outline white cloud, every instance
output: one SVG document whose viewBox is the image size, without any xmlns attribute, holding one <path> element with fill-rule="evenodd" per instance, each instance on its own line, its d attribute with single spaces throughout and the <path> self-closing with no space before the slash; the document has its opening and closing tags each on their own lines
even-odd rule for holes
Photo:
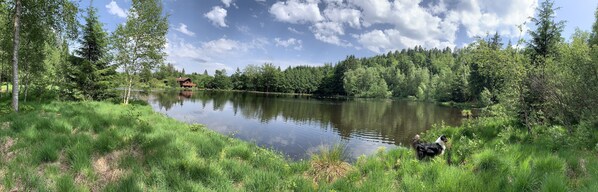
<svg viewBox="0 0 598 192">
<path fill-rule="evenodd" d="M 215 6 L 211 11 L 203 15 L 207 18 L 215 25 L 221 27 L 227 27 L 227 25 L 225 22 L 225 18 L 227 15 L 227 10 L 224 9 L 218 6 Z"/>
<path fill-rule="evenodd" d="M 244 53 L 253 46 L 254 42 L 244 43 L 230 39 L 222 38 L 206 42 L 196 44 L 190 43 L 175 35 L 173 37 L 169 37 L 167 40 L 166 52 L 168 56 L 167 61 L 175 64 L 181 68 L 185 68 L 189 72 L 203 72 L 203 70 L 207 70 L 211 73 L 215 70 L 225 69 L 230 73 L 233 68 L 225 64 L 224 64 L 226 60 L 232 57 L 238 56 L 242 53 Z"/>
<path fill-rule="evenodd" d="M 229 7 L 234 0 L 222 0 L 222 3 L 226 6 L 224 7 Z"/>
<path fill-rule="evenodd" d="M 244 49 L 238 41 L 222 38 L 219 39 L 203 43 L 202 45 L 202 49 L 206 52 L 216 54 L 224 54 L 236 49 Z"/>
<path fill-rule="evenodd" d="M 291 32 L 293 32 L 293 33 L 301 35 L 305 33 L 300 31 L 299 31 L 296 29 L 292 27 L 288 27 L 287 29 Z"/>
<path fill-rule="evenodd" d="M 321 41 L 332 44 L 345 47 L 352 46 L 351 44 L 339 38 L 339 35 L 344 35 L 344 30 L 342 26 L 342 24 L 334 22 L 320 22 L 322 23 L 317 23 L 310 27 L 311 30 L 314 34 L 315 38 Z"/>
<path fill-rule="evenodd" d="M 324 10 L 324 15 L 331 21 L 341 23 L 348 23 L 350 27 L 356 28 L 360 28 L 361 24 L 360 17 L 361 19 L 361 13 L 359 10 L 347 8 L 339 8 L 335 7 L 333 8 L 328 8 Z"/>
<path fill-rule="evenodd" d="M 469 37 L 479 36 L 483 36 L 497 32 L 501 35 L 509 37 L 516 37 L 521 35 L 517 26 L 523 24 L 529 17 L 533 16 L 538 3 L 536 0 L 517 0 L 495 1 L 473 1 L 463 1 L 448 6 L 454 6 L 454 10 L 449 10 L 446 19 L 456 22 L 460 22 L 464 27 Z M 524 25 L 523 32 L 527 32 L 527 27 Z M 445 3 L 443 0 L 439 3 Z"/>
<path fill-rule="evenodd" d="M 419 0 L 287 0 L 282 2 L 278 2 L 271 6 L 270 12 L 278 21 L 296 24 L 307 24 L 317 40 L 340 46 L 362 47 L 375 52 L 381 52 L 411 47 L 418 45 L 428 48 L 436 47 L 443 48 L 447 46 L 454 47 L 457 42 L 457 31 L 464 31 L 468 37 L 482 36 L 496 32 L 507 38 L 515 38 L 523 35 L 517 27 L 533 16 L 538 3 L 534 0 L 508 0 L 504 1 L 484 0 L 433 0 L 429 1 Z M 345 26 L 357 29 L 359 34 L 351 34 L 360 45 L 353 46 L 350 42 L 346 41 Z M 326 8 L 321 11 L 318 4 L 324 4 Z M 288 27 L 289 31 L 297 33 L 296 29 Z M 527 26 L 523 26 L 523 34 L 527 30 Z M 364 27 L 369 30 L 361 31 Z"/>
<path fill-rule="evenodd" d="M 284 2 L 278 2 L 272 5 L 269 11 L 277 20 L 285 22 L 294 23 L 303 23 L 316 22 L 320 21 L 324 19 L 321 14 L 319 9 L 317 0 L 291 0 Z"/>
<path fill-rule="evenodd" d="M 225 38 L 222 38 L 196 44 L 190 43 L 175 35 L 167 39 L 166 52 L 172 60 L 183 59 L 187 59 L 199 62 L 204 62 L 213 61 L 216 59 L 226 59 L 235 56 L 253 49 L 258 49 L 265 50 L 265 46 L 269 44 L 268 40 L 264 38 L 256 38 L 248 42 L 241 42 Z"/>
<path fill-rule="evenodd" d="M 180 32 L 186 35 L 191 36 L 195 36 L 195 33 L 191 31 L 189 31 L 186 24 L 181 23 L 180 22 L 179 27 L 175 28 L 175 30 Z"/>
<path fill-rule="evenodd" d="M 250 32 L 250 28 L 246 25 L 237 25 L 236 27 L 238 31 L 243 32 L 241 33 L 248 34 Z"/>
<path fill-rule="evenodd" d="M 291 47 L 296 50 L 301 50 L 302 48 L 302 40 L 299 40 L 294 38 L 290 38 L 286 40 L 282 40 L 279 38 L 275 38 L 275 45 L 277 46 L 284 47 L 286 48 Z"/>
<path fill-rule="evenodd" d="M 404 35 L 398 30 L 394 29 L 389 29 L 385 30 L 375 30 L 356 36 L 356 38 L 360 44 L 370 51 L 377 53 L 383 53 L 401 48 L 413 47 L 419 45 L 426 47 L 449 47 L 454 48 L 455 45 L 451 42 L 447 41 L 442 41 L 435 39 L 431 38 L 422 40 L 416 39 L 411 38 Z"/>
<path fill-rule="evenodd" d="M 115 15 L 122 18 L 126 18 L 127 16 L 127 11 L 123 9 L 113 0 L 110 3 L 105 6 L 110 14 Z"/>
</svg>

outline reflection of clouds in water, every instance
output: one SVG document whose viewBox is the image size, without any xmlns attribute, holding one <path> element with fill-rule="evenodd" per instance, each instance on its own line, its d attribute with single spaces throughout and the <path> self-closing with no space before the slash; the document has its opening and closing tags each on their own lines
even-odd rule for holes
<svg viewBox="0 0 598 192">
<path fill-rule="evenodd" d="M 285 139 L 279 136 L 273 138 L 268 142 L 270 145 L 279 144 L 283 146 L 286 146 L 290 144 L 291 142 L 287 139 Z"/>
<path fill-rule="evenodd" d="M 414 135 L 430 127 L 434 123 L 444 120 L 451 122 L 451 112 L 445 109 L 423 103 L 383 100 L 362 100 L 340 101 L 323 100 L 304 98 L 297 99 L 280 96 L 267 96 L 263 95 L 226 92 L 197 92 L 189 99 L 179 100 L 166 93 L 153 93 L 157 96 L 149 96 L 150 103 L 155 110 L 163 113 L 170 117 L 189 123 L 200 123 L 219 133 L 254 143 L 260 146 L 277 150 L 294 159 L 309 158 L 311 153 L 316 153 L 323 147 L 330 147 L 337 144 L 345 145 L 347 156 L 351 159 L 355 159 L 361 155 L 375 153 L 379 147 L 394 148 L 394 144 L 409 142 Z"/>
</svg>

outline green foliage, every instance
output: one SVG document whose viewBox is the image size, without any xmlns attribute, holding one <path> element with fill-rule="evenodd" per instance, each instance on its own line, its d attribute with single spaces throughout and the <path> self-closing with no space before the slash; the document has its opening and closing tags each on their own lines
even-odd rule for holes
<svg viewBox="0 0 598 192">
<path fill-rule="evenodd" d="M 223 70 L 216 70 L 213 78 L 208 85 L 208 88 L 228 90 L 233 88 L 233 83 L 232 83 L 230 78 L 226 75 L 226 70 L 222 69 Z"/>
<path fill-rule="evenodd" d="M 556 57 L 558 54 L 558 45 L 562 40 L 561 33 L 563 30 L 565 25 L 564 21 L 555 21 L 554 19 L 556 15 L 555 11 L 559 9 L 554 7 L 554 1 L 550 0 L 544 0 L 537 9 L 537 17 L 530 18 L 536 27 L 536 29 L 528 31 L 531 37 L 531 41 L 527 44 L 530 50 L 532 65 L 535 66 L 544 66 L 544 60 L 549 57 Z"/>
<path fill-rule="evenodd" d="M 153 70 L 157 66 L 163 64 L 166 55 L 164 51 L 166 42 L 166 34 L 168 30 L 168 23 L 167 16 L 163 16 L 163 5 L 161 0 L 133 0 L 131 8 L 125 24 L 119 24 L 113 35 L 113 45 L 116 52 L 115 61 L 119 67 L 123 69 L 126 76 L 124 83 L 126 87 L 126 93 L 124 97 L 124 103 L 128 104 L 133 83 L 139 80 L 139 76 L 141 73 Z M 143 76 L 146 80 L 148 76 Z"/>
<path fill-rule="evenodd" d="M 480 94 L 479 102 L 480 106 L 489 106 L 493 104 L 492 97 L 493 99 L 492 94 L 488 89 L 484 88 L 484 89 Z"/>
<path fill-rule="evenodd" d="M 83 35 L 79 40 L 81 47 L 74 52 L 78 55 L 73 57 L 81 57 L 72 59 L 71 67 L 65 70 L 64 76 L 67 84 L 72 91 L 69 97 L 76 99 L 80 97 L 87 99 L 99 100 L 108 98 L 112 96 L 109 90 L 114 85 L 111 83 L 116 72 L 115 67 L 110 65 L 109 44 L 108 34 L 104 30 L 98 18 L 96 9 L 90 6 L 87 10 L 87 15 L 85 18 L 86 23 L 83 28 Z M 81 96 L 77 95 L 80 92 Z"/>
<path fill-rule="evenodd" d="M 344 82 L 344 88 L 350 96 L 365 97 L 379 97 L 384 98 L 390 96 L 391 93 L 388 91 L 388 87 L 385 81 L 381 77 L 377 71 L 373 68 L 363 69 L 365 68 L 359 68 L 355 70 L 351 70 L 345 73 Z"/>
</svg>

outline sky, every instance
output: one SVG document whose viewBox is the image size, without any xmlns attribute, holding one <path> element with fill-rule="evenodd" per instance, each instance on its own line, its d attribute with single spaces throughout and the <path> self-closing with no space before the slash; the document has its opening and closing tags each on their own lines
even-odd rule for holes
<svg viewBox="0 0 598 192">
<path fill-rule="evenodd" d="M 425 48 L 460 48 L 474 41 L 476 37 L 484 37 L 488 34 L 499 33 L 505 42 L 515 42 L 522 37 L 526 37 L 526 30 L 533 28 L 528 19 L 536 14 L 536 8 L 541 2 L 529 0 L 355 0 L 163 0 L 164 11 L 168 16 L 170 26 L 167 37 L 166 51 L 168 55 L 166 62 L 174 64 L 177 69 L 185 69 L 186 73 L 207 71 L 212 75 L 216 69 L 225 69 L 230 76 L 237 68 L 243 69 L 246 65 L 260 65 L 264 63 L 271 63 L 284 69 L 290 66 L 308 65 L 313 66 L 339 62 L 349 55 L 360 57 L 367 57 L 420 45 Z M 594 21 L 594 13 L 598 4 L 598 0 L 558 0 L 554 3 L 560 8 L 556 13 L 556 20 L 566 20 L 566 26 L 562 34 L 567 40 L 577 28 L 589 31 Z M 125 22 L 131 2 L 130 0 L 95 0 L 92 5 L 97 8 L 101 21 L 107 31 L 113 32 L 117 25 Z M 89 7 L 89 0 L 80 1 L 80 7 Z"/>
</svg>

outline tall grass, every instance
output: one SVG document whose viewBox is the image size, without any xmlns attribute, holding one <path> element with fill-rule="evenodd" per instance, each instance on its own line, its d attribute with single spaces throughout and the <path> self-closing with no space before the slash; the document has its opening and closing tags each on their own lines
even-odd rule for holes
<svg viewBox="0 0 598 192">
<path fill-rule="evenodd" d="M 362 156 L 352 164 L 346 163 L 344 145 L 337 145 L 323 148 L 308 161 L 289 162 L 280 154 L 245 142 L 218 134 L 200 125 L 188 125 L 155 113 L 148 105 L 138 104 L 126 106 L 101 102 L 52 102 L 54 103 L 28 104 L 30 108 L 18 114 L 10 113 L 0 115 L 0 188 L 5 190 L 30 191 L 598 191 L 598 152 L 592 147 L 596 145 L 596 131 L 591 124 L 581 124 L 580 133 L 568 134 L 560 126 L 538 127 L 533 136 L 527 135 L 527 131 L 508 118 L 485 118 L 469 121 L 458 127 L 439 127 L 422 134 L 422 140 L 433 141 L 442 133 L 449 138 L 449 148 L 446 154 L 427 161 L 417 161 L 412 149 L 404 148 L 381 150 L 370 156 Z"/>
</svg>

